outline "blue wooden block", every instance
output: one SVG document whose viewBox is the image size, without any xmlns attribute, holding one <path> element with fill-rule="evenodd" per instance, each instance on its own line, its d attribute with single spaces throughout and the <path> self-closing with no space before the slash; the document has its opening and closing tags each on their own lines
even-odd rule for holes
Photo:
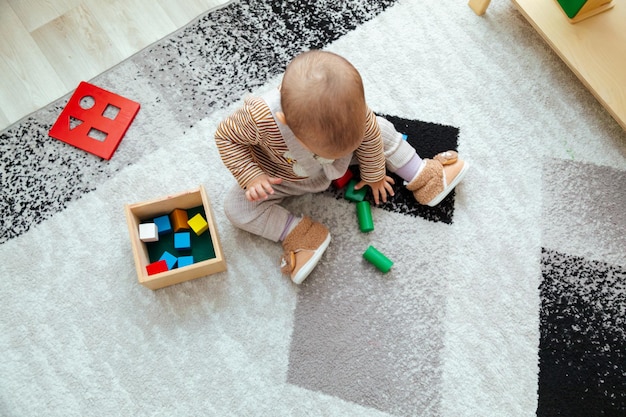
<svg viewBox="0 0 626 417">
<path fill-rule="evenodd" d="M 194 262 L 194 260 L 193 256 L 183 256 L 178 258 L 178 267 L 181 268 L 185 266 L 192 265 Z"/>
<path fill-rule="evenodd" d="M 187 250 L 191 249 L 191 239 L 190 232 L 179 232 L 174 234 L 174 247 L 179 250 Z"/>
<path fill-rule="evenodd" d="M 168 270 L 170 270 L 174 268 L 178 260 L 178 258 L 167 251 L 165 251 L 159 260 L 165 260 L 167 264 L 168 268 Z"/>
<path fill-rule="evenodd" d="M 169 217 L 168 215 L 164 215 L 153 219 L 153 221 L 157 226 L 158 231 L 159 235 L 169 233 L 173 230 L 172 229 Z"/>
</svg>

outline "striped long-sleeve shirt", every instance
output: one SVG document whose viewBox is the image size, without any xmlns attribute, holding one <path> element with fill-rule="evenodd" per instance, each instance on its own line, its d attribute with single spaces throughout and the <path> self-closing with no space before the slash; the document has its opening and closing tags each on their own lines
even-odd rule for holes
<svg viewBox="0 0 626 417">
<path fill-rule="evenodd" d="M 252 180 L 262 174 L 290 181 L 305 180 L 306 176 L 299 175 L 294 170 L 296 161 L 292 159 L 287 145 L 281 134 L 280 130 L 270 109 L 266 102 L 258 97 L 250 97 L 245 99 L 243 106 L 219 124 L 215 137 L 216 143 L 221 157 L 224 163 L 234 176 L 241 187 L 245 189 Z M 383 151 L 383 143 L 379 127 L 374 113 L 368 109 L 367 123 L 364 137 L 362 142 L 355 152 L 360 168 L 361 178 L 367 182 L 376 182 L 382 180 L 385 175 L 385 159 Z"/>
</svg>

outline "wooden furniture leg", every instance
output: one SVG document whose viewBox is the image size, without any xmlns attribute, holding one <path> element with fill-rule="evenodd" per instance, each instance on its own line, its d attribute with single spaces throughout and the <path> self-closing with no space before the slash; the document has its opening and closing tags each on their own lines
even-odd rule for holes
<svg viewBox="0 0 626 417">
<path fill-rule="evenodd" d="M 490 3 L 490 0 L 469 0 L 468 4 L 471 9 L 479 16 L 483 15 L 486 11 Z"/>
</svg>

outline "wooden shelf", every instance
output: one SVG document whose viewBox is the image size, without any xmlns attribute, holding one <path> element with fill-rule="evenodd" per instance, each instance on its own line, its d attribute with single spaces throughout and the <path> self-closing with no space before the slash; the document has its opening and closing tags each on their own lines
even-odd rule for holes
<svg viewBox="0 0 626 417">
<path fill-rule="evenodd" d="M 621 0 L 613 0 L 615 4 L 613 8 L 577 23 L 571 23 L 560 8 L 556 0 L 549 1 L 527 0 L 512 0 L 518 9 L 538 32 L 623 128 L 626 129 L 626 3 Z"/>
</svg>

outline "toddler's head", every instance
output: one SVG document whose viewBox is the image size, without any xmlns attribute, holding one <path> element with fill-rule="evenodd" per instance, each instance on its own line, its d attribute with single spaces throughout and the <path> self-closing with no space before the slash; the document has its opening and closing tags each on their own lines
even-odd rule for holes
<svg viewBox="0 0 626 417">
<path fill-rule="evenodd" d="M 288 66 L 284 75 L 281 87 L 281 103 L 286 123 L 300 141 L 313 153 L 329 159 L 337 159 L 354 151 L 360 144 L 364 136 L 367 108 L 362 80 L 357 70 L 344 58 L 333 53 L 315 50 L 299 54 Z"/>
</svg>

